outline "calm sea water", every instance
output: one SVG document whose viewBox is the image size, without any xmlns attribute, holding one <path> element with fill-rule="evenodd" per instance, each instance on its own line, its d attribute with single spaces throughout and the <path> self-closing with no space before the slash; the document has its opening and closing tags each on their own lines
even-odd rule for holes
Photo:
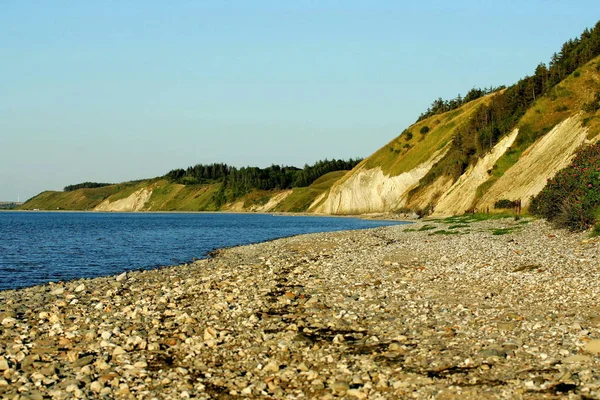
<svg viewBox="0 0 600 400">
<path fill-rule="evenodd" d="M 161 266 L 179 264 L 204 257 L 212 250 L 224 247 L 254 243 L 298 234 L 342 230 L 361 229 L 396 224 L 396 222 L 364 220 L 345 218 L 259 215 L 255 214 L 157 213 L 61 213 L 31 212 L 0 212 L 0 290 L 20 288 L 49 282 L 116 274 L 126 270 L 145 269 Z"/>
</svg>

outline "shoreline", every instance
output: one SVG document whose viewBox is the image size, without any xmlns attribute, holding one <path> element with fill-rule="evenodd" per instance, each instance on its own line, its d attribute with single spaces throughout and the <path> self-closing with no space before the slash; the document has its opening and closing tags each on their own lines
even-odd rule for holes
<svg viewBox="0 0 600 400">
<path fill-rule="evenodd" d="M 49 283 L 55 283 L 68 282 L 81 279 L 89 279 L 117 275 L 124 272 L 139 270 L 149 270 L 193 263 L 193 262 L 210 258 L 210 255 L 225 249 L 268 242 L 280 239 L 288 238 L 310 233 L 312 232 L 289 233 L 281 232 L 276 236 L 268 238 L 256 238 L 252 241 L 238 240 L 228 245 L 222 241 L 214 246 L 206 247 L 198 253 L 196 248 L 196 254 L 190 254 L 186 257 L 173 257 L 166 255 L 162 262 L 149 264 L 140 264 L 108 273 L 98 268 L 93 272 L 83 276 L 67 276 L 51 279 L 34 281 L 27 284 L 4 285 L 0 284 L 0 291 L 25 289 L 35 286 L 42 286 Z M 279 213 L 281 214 L 250 212 L 203 212 L 199 213 L 191 212 L 175 212 L 175 214 L 226 215 L 234 216 L 241 215 L 248 215 L 280 217 L 329 217 L 321 214 Z M 341 231 L 352 231 L 377 228 L 379 226 L 402 225 L 408 222 L 388 219 L 380 219 L 381 222 L 367 223 L 362 226 L 351 227 L 347 226 L 334 227 L 330 232 Z M 53 214 L 60 213 L 75 214 L 83 212 L 75 211 L 34 211 L 29 214 L 43 213 Z M 353 218 L 356 224 L 360 224 L 359 220 L 363 220 L 358 216 L 340 216 L 340 218 Z M 149 212 L 141 214 L 154 215 L 169 215 L 171 212 Z M 135 215 L 139 212 L 116 212 L 117 215 Z M 93 211 L 92 214 L 99 214 L 112 215 L 114 212 Z M 319 233 L 319 228 L 315 225 L 317 231 L 312 233 Z M 322 228 L 324 233 L 327 229 Z M 19 281 L 17 276 L 15 282 Z"/>
<path fill-rule="evenodd" d="M 156 211 L 105 211 L 83 210 L 0 210 L 7 212 L 25 212 L 40 213 L 44 212 L 53 213 L 72 213 L 127 214 L 153 214 L 157 213 L 174 214 L 242 214 L 240 215 L 248 214 L 282 216 L 295 216 L 318 217 L 343 218 L 369 219 L 408 222 L 416 222 L 420 220 L 416 218 L 402 217 L 398 214 L 390 213 L 347 214 L 321 214 L 305 212 L 280 212 L 276 211 L 266 212 L 244 211 Z"/>
<path fill-rule="evenodd" d="M 543 221 L 503 219 L 469 223 L 455 229 L 441 221 L 423 221 L 408 225 L 301 235 L 255 244 L 217 250 L 213 257 L 190 264 L 0 292 L 0 397 L 16 394 L 49 395 L 59 399 L 71 396 L 173 397 L 224 398 L 231 396 L 286 398 L 405 398 L 478 398 L 482 396 L 544 398 L 571 392 L 571 396 L 600 397 L 600 380 L 592 372 L 600 369 L 600 350 L 594 347 L 600 337 L 600 315 L 596 300 L 600 294 L 600 239 L 553 229 Z"/>
</svg>

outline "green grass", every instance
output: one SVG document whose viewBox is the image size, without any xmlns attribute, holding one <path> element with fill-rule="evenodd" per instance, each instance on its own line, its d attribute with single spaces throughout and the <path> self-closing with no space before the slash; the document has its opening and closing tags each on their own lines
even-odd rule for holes
<svg viewBox="0 0 600 400">
<path fill-rule="evenodd" d="M 118 191 L 118 185 L 105 186 L 105 187 L 89 189 L 81 189 L 69 192 L 65 192 L 47 191 L 43 192 L 29 200 L 18 209 L 29 209 L 52 210 L 60 209 L 63 210 L 87 210 L 92 209 L 110 196 L 114 194 Z"/>
<path fill-rule="evenodd" d="M 162 180 L 153 185 L 153 190 L 152 195 L 146 206 L 147 209 L 155 211 L 214 211 L 218 209 L 213 198 L 219 188 L 220 184 L 200 185 L 183 185 L 170 183 L 165 180 Z"/>
<path fill-rule="evenodd" d="M 454 216 L 446 218 L 440 221 L 443 223 L 459 225 L 470 224 L 468 223 L 490 220 L 515 217 L 513 215 L 504 213 L 493 214 L 479 213 L 474 214 L 466 214 L 458 216 Z"/>
<path fill-rule="evenodd" d="M 503 228 L 491 229 L 492 235 L 504 235 L 509 234 L 514 232 L 518 228 L 512 227 L 510 228 Z"/>
<path fill-rule="evenodd" d="M 305 212 L 319 194 L 320 195 L 323 192 L 309 187 L 304 188 L 294 188 L 291 194 L 282 201 L 275 209 L 275 211 L 284 212 Z"/>
<path fill-rule="evenodd" d="M 413 138 L 407 141 L 402 135 L 393 140 L 364 161 L 363 165 L 368 169 L 381 167 L 384 174 L 395 176 L 412 169 L 429 159 L 435 151 L 440 149 L 450 142 L 457 126 L 469 118 L 472 113 L 481 102 L 487 101 L 485 97 L 473 101 L 455 110 L 442 114 L 432 116 L 411 126 L 408 130 L 418 133 L 423 126 L 427 126 L 431 129 L 426 135 L 414 134 Z M 405 147 L 407 143 L 410 147 Z"/>
<path fill-rule="evenodd" d="M 469 227 L 471 225 L 465 224 L 455 224 L 450 226 L 449 225 L 448 229 L 457 229 Z"/>
<path fill-rule="evenodd" d="M 429 235 L 455 235 L 463 233 L 463 232 L 455 230 L 446 230 L 442 229 L 433 232 Z"/>
<path fill-rule="evenodd" d="M 246 198 L 244 200 L 244 207 L 248 207 L 252 205 L 256 205 L 263 206 L 267 204 L 271 198 L 271 196 L 270 196 L 266 194 L 254 199 L 250 199 Z"/>
<path fill-rule="evenodd" d="M 155 211 L 216 211 L 220 209 L 216 203 L 215 196 L 219 190 L 221 184 L 191 185 L 185 185 L 172 183 L 165 179 L 156 178 L 152 180 L 129 182 L 92 189 L 80 189 L 69 192 L 44 192 L 33 198 L 23 205 L 21 209 L 33 209 L 54 210 L 58 209 L 79 210 L 91 210 L 107 199 L 112 202 L 127 198 L 140 189 L 147 188 L 152 190 L 152 194 L 144 209 Z M 319 178 L 311 186 L 304 188 L 296 188 L 278 209 L 280 211 L 301 212 L 306 210 L 316 198 L 330 188 L 339 179 L 348 171 L 334 171 Z M 242 202 L 246 208 L 255 205 L 259 206 L 268 203 L 272 196 L 281 193 L 281 191 L 262 191 L 254 190 L 236 200 Z M 232 198 L 233 193 L 225 192 L 227 198 Z"/>
<path fill-rule="evenodd" d="M 477 198 L 480 198 L 499 178 L 503 176 L 506 171 L 515 164 L 520 158 L 522 154 L 527 148 L 530 145 L 524 145 L 516 148 L 510 148 L 505 154 L 501 156 L 493 167 L 491 171 L 491 175 L 489 179 L 477 188 Z"/>
<path fill-rule="evenodd" d="M 275 209 L 275 211 L 284 212 L 306 212 L 315 199 L 331 188 L 335 182 L 336 182 L 349 171 L 335 171 L 324 175 L 319 178 L 308 187 L 298 188 L 294 188 L 291 194 L 282 201 Z"/>
<path fill-rule="evenodd" d="M 595 211 L 594 216 L 596 223 L 592 229 L 590 235 L 592 237 L 596 237 L 600 236 L 600 207 L 598 207 Z"/>
<path fill-rule="evenodd" d="M 336 171 L 325 174 L 313 182 L 309 187 L 313 189 L 326 191 L 330 189 L 333 184 L 344 176 L 348 171 Z"/>
<path fill-rule="evenodd" d="M 422 227 L 417 230 L 420 231 L 426 231 L 436 229 L 436 226 L 432 225 L 423 225 Z"/>
<path fill-rule="evenodd" d="M 270 201 L 272 196 L 278 194 L 278 193 L 272 191 L 260 190 L 255 189 L 241 197 L 240 201 L 241 200 L 245 208 L 249 208 L 253 206 L 258 206 L 258 207 L 266 205 Z"/>
<path fill-rule="evenodd" d="M 137 191 L 143 188 L 148 186 L 148 181 L 132 183 L 125 183 L 117 184 L 117 192 L 113 195 L 108 198 L 109 202 L 114 202 L 128 197 Z"/>
<path fill-rule="evenodd" d="M 588 101 L 593 94 L 600 90 L 600 75 L 595 67 L 600 58 L 599 56 L 578 70 L 584 79 L 578 79 L 571 75 L 553 88 L 549 94 L 538 99 L 518 122 L 519 133 L 515 142 L 505 154 L 500 157 L 492 169 L 490 178 L 477 188 L 477 199 L 481 198 L 486 191 L 516 163 L 527 149 L 559 123 L 575 113 L 580 111 L 582 106 Z M 587 115 L 587 125 L 589 129 L 588 139 L 595 137 L 600 131 L 600 119 L 593 115 Z"/>
</svg>

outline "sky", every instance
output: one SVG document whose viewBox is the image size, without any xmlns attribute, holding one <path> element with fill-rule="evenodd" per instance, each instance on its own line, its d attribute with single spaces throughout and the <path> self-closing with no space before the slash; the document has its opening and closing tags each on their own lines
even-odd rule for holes
<svg viewBox="0 0 600 400">
<path fill-rule="evenodd" d="M 577 36 L 600 19 L 599 1 L 446 1 L 299 1 L 190 1 L 113 0 L 59 1 L 0 0 L 0 201 L 22 201 L 44 190 L 60 190 L 67 185 L 86 181 L 117 182 L 165 175 L 169 170 L 202 163 L 223 162 L 236 166 L 294 165 L 300 167 L 320 159 L 366 157 L 394 138 L 414 121 L 437 97 L 452 98 L 474 87 L 509 85 L 533 71 L 540 62 L 547 62 L 566 40 Z"/>
</svg>

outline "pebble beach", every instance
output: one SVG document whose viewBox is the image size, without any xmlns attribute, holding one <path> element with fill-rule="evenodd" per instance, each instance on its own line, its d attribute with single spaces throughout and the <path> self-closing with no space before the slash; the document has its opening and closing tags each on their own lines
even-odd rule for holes
<svg viewBox="0 0 600 400">
<path fill-rule="evenodd" d="M 600 238 L 558 230 L 540 220 L 504 218 L 483 221 L 437 220 L 374 229 L 304 235 L 216 251 L 211 258 L 190 264 L 0 292 L 0 397 L 10 399 L 130 398 L 135 399 L 219 399 L 242 398 L 302 399 L 555 399 L 600 399 Z"/>
</svg>

